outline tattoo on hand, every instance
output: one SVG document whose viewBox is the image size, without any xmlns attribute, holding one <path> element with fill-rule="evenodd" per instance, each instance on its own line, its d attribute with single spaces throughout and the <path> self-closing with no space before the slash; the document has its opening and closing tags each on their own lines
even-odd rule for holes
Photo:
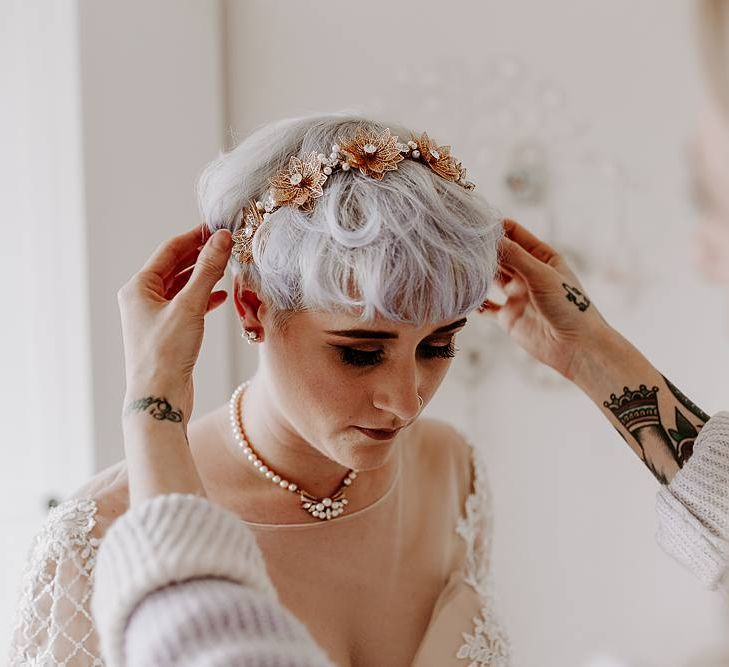
<svg viewBox="0 0 729 667">
<path fill-rule="evenodd" d="M 584 312 L 591 304 L 590 300 L 578 289 L 565 283 L 561 283 L 566 292 L 566 298 L 578 307 L 580 311 Z"/>
<path fill-rule="evenodd" d="M 126 416 L 134 412 L 146 412 L 148 407 L 153 409 L 148 414 L 160 421 L 165 420 L 176 422 L 182 422 L 183 416 L 181 410 L 174 410 L 168 401 L 164 398 L 150 396 L 133 401 L 127 405 L 124 414 Z"/>
</svg>

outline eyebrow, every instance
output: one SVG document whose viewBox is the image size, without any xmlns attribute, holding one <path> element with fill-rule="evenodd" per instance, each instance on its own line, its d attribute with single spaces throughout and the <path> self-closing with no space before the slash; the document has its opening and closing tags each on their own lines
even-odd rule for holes
<svg viewBox="0 0 729 667">
<path fill-rule="evenodd" d="M 395 332 L 385 331 L 379 331 L 364 329 L 351 329 L 349 330 L 327 330 L 326 333 L 332 334 L 349 338 L 354 338 L 361 339 L 365 338 L 378 339 L 397 339 L 399 335 Z M 445 333 L 463 326 L 467 323 L 467 318 L 463 318 L 457 321 L 439 328 L 432 332 L 430 335 Z"/>
</svg>

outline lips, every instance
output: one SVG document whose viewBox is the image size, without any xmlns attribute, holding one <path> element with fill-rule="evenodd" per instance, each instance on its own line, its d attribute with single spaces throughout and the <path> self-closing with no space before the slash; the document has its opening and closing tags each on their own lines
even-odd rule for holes
<svg viewBox="0 0 729 667">
<path fill-rule="evenodd" d="M 394 438 L 401 429 L 402 427 L 397 429 L 391 430 L 369 429 L 363 427 L 355 426 L 356 429 L 368 436 L 374 439 L 379 440 L 388 440 Z"/>
</svg>

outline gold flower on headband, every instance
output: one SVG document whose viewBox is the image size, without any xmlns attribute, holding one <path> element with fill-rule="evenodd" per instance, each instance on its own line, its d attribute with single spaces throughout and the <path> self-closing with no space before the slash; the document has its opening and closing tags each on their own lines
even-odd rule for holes
<svg viewBox="0 0 729 667">
<path fill-rule="evenodd" d="M 460 170 L 458 165 L 450 154 L 451 146 L 438 146 L 436 142 L 432 141 L 426 132 L 423 132 L 419 138 L 415 137 L 420 153 L 421 159 L 437 174 L 443 178 L 450 181 L 457 181 L 461 178 L 462 168 Z"/>
<path fill-rule="evenodd" d="M 391 134 L 389 128 L 380 133 L 370 130 L 359 128 L 352 138 L 345 140 L 340 138 L 338 149 L 345 156 L 346 162 L 350 168 L 359 169 L 363 175 L 372 177 L 381 181 L 386 171 L 398 170 L 397 164 L 404 159 L 398 141 L 398 137 Z"/>
<path fill-rule="evenodd" d="M 242 209 L 239 214 L 237 223 L 242 220 L 242 225 L 232 236 L 233 243 L 232 254 L 238 259 L 241 265 L 252 261 L 252 247 L 254 235 L 259 226 L 263 223 L 262 206 L 259 209 L 259 204 L 251 200 L 246 208 Z"/>
<path fill-rule="evenodd" d="M 304 160 L 292 155 L 289 160 L 288 168 L 278 172 L 270 182 L 273 189 L 273 198 L 277 206 L 286 206 L 299 207 L 306 211 L 312 210 L 314 204 L 314 200 L 323 194 L 322 185 L 327 179 L 327 175 L 323 173 L 321 160 L 316 152 L 311 152 Z"/>
</svg>

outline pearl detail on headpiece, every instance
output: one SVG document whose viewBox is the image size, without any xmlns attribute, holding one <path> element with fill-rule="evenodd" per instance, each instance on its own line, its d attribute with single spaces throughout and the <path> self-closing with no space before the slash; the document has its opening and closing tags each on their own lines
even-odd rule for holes
<svg viewBox="0 0 729 667">
<path fill-rule="evenodd" d="M 387 128 L 381 131 L 359 127 L 351 136 L 339 137 L 339 143 L 332 144 L 329 156 L 313 151 L 302 157 L 295 155 L 289 157 L 288 166 L 278 171 L 270 181 L 270 188 L 264 201 L 250 200 L 237 217 L 248 221 L 233 231 L 233 246 L 232 255 L 243 265 L 252 261 L 253 237 L 258 229 L 279 207 L 286 206 L 310 212 L 323 193 L 322 187 L 337 170 L 344 172 L 357 172 L 380 181 L 387 172 L 398 170 L 398 164 L 407 158 L 416 160 L 426 165 L 441 178 L 456 183 L 468 191 L 474 189 L 476 185 L 466 179 L 466 168 L 450 154 L 450 146 L 439 146 L 424 132 L 403 144 Z"/>
</svg>

